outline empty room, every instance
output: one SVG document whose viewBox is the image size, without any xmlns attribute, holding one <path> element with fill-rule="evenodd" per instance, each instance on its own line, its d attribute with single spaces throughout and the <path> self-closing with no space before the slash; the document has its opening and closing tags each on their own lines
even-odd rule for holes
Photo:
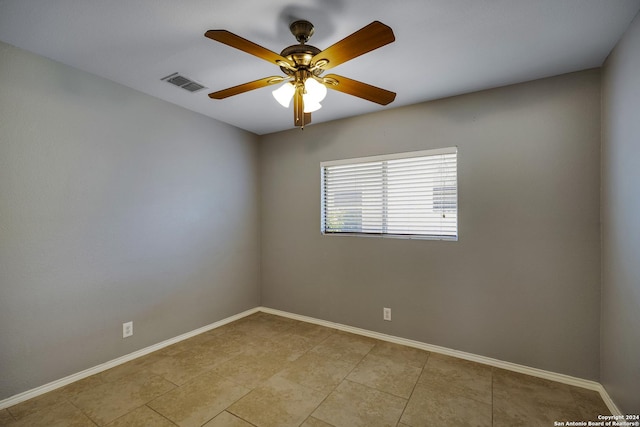
<svg viewBox="0 0 640 427">
<path fill-rule="evenodd" d="M 124 3 L 93 0 L 0 0 L 0 426 L 204 426 L 208 427 L 327 426 L 640 426 L 640 13 L 640 0 L 407 0 L 402 2 L 329 0 L 290 1 L 142 0 Z"/>
</svg>

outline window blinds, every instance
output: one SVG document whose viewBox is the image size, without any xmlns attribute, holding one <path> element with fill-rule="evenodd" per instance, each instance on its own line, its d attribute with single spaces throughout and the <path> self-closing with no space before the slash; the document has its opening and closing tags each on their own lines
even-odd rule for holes
<svg viewBox="0 0 640 427">
<path fill-rule="evenodd" d="M 457 148 L 452 148 L 325 162 L 321 163 L 322 195 L 321 231 L 326 234 L 340 233 L 457 240 Z"/>
</svg>

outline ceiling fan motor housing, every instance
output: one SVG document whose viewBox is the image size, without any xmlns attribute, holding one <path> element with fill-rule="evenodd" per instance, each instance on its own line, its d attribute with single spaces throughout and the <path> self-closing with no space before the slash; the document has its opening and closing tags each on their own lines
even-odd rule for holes
<svg viewBox="0 0 640 427">
<path fill-rule="evenodd" d="M 283 49 L 280 55 L 285 58 L 289 59 L 294 65 L 295 69 L 288 67 L 280 67 L 285 74 L 292 76 L 296 74 L 296 70 L 309 70 L 313 75 L 318 76 L 324 71 L 319 68 L 314 68 L 311 62 L 314 56 L 322 51 L 316 47 L 311 45 L 305 45 L 314 32 L 314 27 L 309 21 L 303 20 L 297 20 L 290 24 L 290 30 L 300 44 L 290 46 Z"/>
<path fill-rule="evenodd" d="M 297 20 L 290 24 L 290 30 L 291 32 L 299 43 L 306 43 L 310 37 L 314 34 L 314 26 L 309 21 L 303 20 Z"/>
<path fill-rule="evenodd" d="M 314 56 L 321 52 L 321 50 L 314 46 L 302 44 L 293 45 L 286 48 L 281 52 L 281 56 L 290 60 L 294 64 L 297 69 L 308 69 L 312 67 L 311 61 Z M 281 69 L 286 75 L 293 75 L 295 71 L 282 66 Z M 316 75 L 322 74 L 323 70 L 319 68 L 313 69 L 313 74 Z"/>
</svg>

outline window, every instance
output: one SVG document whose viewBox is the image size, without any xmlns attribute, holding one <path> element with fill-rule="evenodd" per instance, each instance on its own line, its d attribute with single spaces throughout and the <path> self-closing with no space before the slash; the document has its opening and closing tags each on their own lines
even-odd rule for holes
<svg viewBox="0 0 640 427">
<path fill-rule="evenodd" d="M 344 234 L 451 240 L 457 240 L 457 147 L 344 160 L 321 162 L 321 229 L 323 234 Z"/>
</svg>

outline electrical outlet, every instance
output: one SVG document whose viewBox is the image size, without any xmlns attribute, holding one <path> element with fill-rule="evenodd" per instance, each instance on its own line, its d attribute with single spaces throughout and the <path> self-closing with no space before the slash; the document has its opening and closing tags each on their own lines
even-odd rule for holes
<svg viewBox="0 0 640 427">
<path fill-rule="evenodd" d="M 383 308 L 383 320 L 387 321 L 391 321 L 391 308 Z"/>
<path fill-rule="evenodd" d="M 131 321 L 129 322 L 123 323 L 123 338 L 129 337 L 133 335 L 133 322 Z"/>
</svg>

